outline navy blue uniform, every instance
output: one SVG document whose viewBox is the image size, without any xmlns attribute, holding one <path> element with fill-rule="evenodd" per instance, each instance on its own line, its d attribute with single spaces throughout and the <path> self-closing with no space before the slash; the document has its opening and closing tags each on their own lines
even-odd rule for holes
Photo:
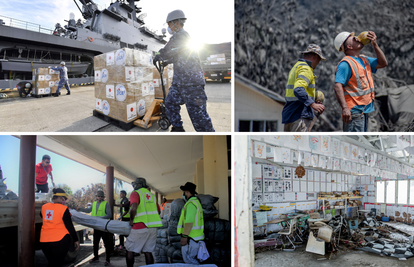
<svg viewBox="0 0 414 267">
<path fill-rule="evenodd" d="M 159 60 L 165 60 L 173 64 L 174 74 L 173 81 L 165 102 L 166 112 L 171 124 L 175 127 L 182 127 L 183 123 L 181 119 L 180 110 L 180 105 L 185 104 L 191 120 L 196 131 L 201 132 L 215 132 L 210 118 L 207 112 L 206 107 L 207 97 L 204 88 L 205 84 L 204 75 L 197 52 L 193 53 L 186 47 L 191 38 L 188 33 L 182 28 L 174 34 L 164 48 L 160 50 L 157 56 Z"/>
</svg>

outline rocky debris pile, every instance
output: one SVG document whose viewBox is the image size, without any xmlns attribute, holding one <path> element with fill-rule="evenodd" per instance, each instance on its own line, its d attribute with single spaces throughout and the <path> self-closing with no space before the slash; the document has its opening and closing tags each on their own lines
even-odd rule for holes
<svg viewBox="0 0 414 267">
<path fill-rule="evenodd" d="M 235 72 L 283 96 L 289 72 L 308 44 L 315 43 L 321 46 L 324 55 L 328 60 L 319 64 L 315 70 L 317 88 L 325 93 L 325 120 L 318 120 L 314 127 L 315 131 L 323 131 L 342 130 L 341 110 L 333 90 L 336 68 L 343 55 L 335 50 L 333 43 L 335 36 L 341 31 L 353 31 L 357 34 L 363 31 L 370 30 L 376 33 L 379 46 L 384 52 L 388 61 L 388 66 L 375 74 L 374 80 L 377 96 L 383 96 L 376 99 L 376 111 L 371 114 L 370 118 L 369 131 L 391 131 L 398 130 L 388 115 L 388 93 L 400 86 L 414 83 L 414 69 L 412 65 L 414 58 L 414 18 L 412 14 L 414 7 L 414 1 L 408 0 L 364 0 L 360 1 L 350 0 L 345 7 L 341 2 L 326 0 L 305 1 L 301 0 L 273 0 L 269 1 L 235 0 Z M 367 45 L 362 52 L 368 56 L 377 57 L 371 45 Z"/>
</svg>

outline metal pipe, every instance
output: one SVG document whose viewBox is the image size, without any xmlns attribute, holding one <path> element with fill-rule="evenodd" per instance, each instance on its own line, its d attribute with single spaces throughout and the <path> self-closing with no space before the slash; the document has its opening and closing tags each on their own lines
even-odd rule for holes
<svg viewBox="0 0 414 267">
<path fill-rule="evenodd" d="M 37 136 L 21 136 L 20 141 L 20 153 L 19 176 L 19 187 L 18 210 L 18 267 L 30 267 L 35 266 L 34 260 L 35 258 L 35 200 L 34 194 L 35 190 L 35 181 L 36 147 Z"/>
<path fill-rule="evenodd" d="M 112 166 L 107 166 L 106 169 L 106 186 L 107 196 L 107 200 L 110 205 L 111 210 L 112 214 L 112 220 L 114 217 L 114 167 Z"/>
</svg>

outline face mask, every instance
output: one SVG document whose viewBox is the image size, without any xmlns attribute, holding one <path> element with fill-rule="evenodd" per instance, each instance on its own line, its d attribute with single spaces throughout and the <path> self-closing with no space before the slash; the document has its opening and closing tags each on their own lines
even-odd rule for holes
<svg viewBox="0 0 414 267">
<path fill-rule="evenodd" d="M 184 193 L 182 197 L 184 201 L 187 201 L 185 194 Z"/>
<path fill-rule="evenodd" d="M 173 35 L 173 33 L 170 27 L 168 27 L 167 30 L 170 35 Z"/>
</svg>

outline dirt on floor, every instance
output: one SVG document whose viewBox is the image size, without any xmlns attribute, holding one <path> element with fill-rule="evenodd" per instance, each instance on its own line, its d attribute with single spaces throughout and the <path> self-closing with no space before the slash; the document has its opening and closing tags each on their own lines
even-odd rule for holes
<svg viewBox="0 0 414 267">
<path fill-rule="evenodd" d="M 400 260 L 394 257 L 382 256 L 379 255 L 356 250 L 344 250 L 332 255 L 330 260 L 326 259 L 325 256 L 310 253 L 305 251 L 305 247 L 301 247 L 292 252 L 273 250 L 255 254 L 255 267 L 262 267 L 275 266 L 282 267 L 284 266 L 289 267 L 293 266 L 298 267 L 310 267 L 314 266 L 321 267 L 331 267 L 335 266 L 348 267 L 394 267 L 399 266 L 406 267 L 414 265 L 414 257 L 406 260 Z"/>
</svg>

